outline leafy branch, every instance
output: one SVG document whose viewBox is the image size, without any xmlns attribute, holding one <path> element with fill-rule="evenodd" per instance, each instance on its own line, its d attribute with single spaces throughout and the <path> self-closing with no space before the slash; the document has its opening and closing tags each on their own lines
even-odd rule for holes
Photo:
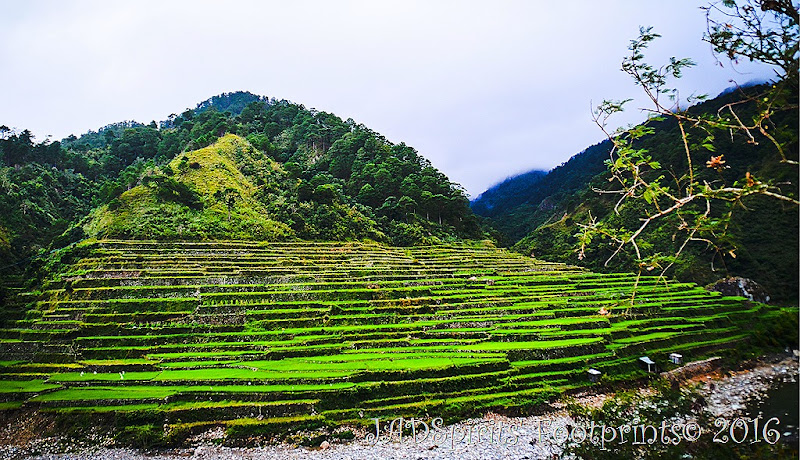
<svg viewBox="0 0 800 460">
<path fill-rule="evenodd" d="M 636 202 L 645 208 L 645 213 L 633 228 L 615 227 L 590 216 L 578 233 L 578 259 L 583 259 L 593 240 L 606 239 L 612 241 L 613 251 L 604 263 L 607 267 L 625 248 L 631 248 L 640 272 L 660 269 L 661 278 L 676 263 L 690 242 L 703 242 L 718 255 L 736 257 L 736 248 L 727 235 L 734 208 L 745 208 L 744 199 L 758 195 L 799 206 L 800 202 L 790 188 L 792 184 L 767 177 L 757 177 L 749 171 L 730 184 L 723 174 L 729 167 L 724 153 L 716 153 L 715 141 L 722 134 L 754 146 L 762 144 L 773 147 L 780 164 L 797 165 L 797 153 L 787 151 L 788 145 L 796 141 L 796 134 L 786 137 L 772 121 L 779 112 L 796 111 L 798 35 L 797 10 L 787 1 L 748 1 L 741 6 L 730 0 L 705 7 L 709 26 L 704 39 L 712 44 L 714 51 L 734 60 L 740 56 L 774 66 L 778 81 L 757 89 L 736 89 L 736 99 L 721 106 L 715 113 L 695 112 L 681 108 L 678 90 L 671 86 L 672 81 L 681 78 L 683 71 L 695 65 L 690 59 L 671 58 L 667 64 L 656 68 L 645 61 L 645 52 L 650 44 L 660 36 L 648 28 L 641 28 L 639 36 L 631 42 L 621 68 L 644 92 L 651 105 L 643 110 L 651 116 L 645 124 L 611 130 L 608 121 L 623 110 L 630 100 L 604 101 L 593 110 L 593 120 L 613 144 L 607 164 L 613 189 L 594 189 L 597 193 L 619 195 L 613 209 L 616 216 L 627 203 Z M 671 119 L 677 126 L 686 164 L 680 175 L 670 171 L 671 181 L 665 180 L 665 170 L 643 145 L 643 140 L 654 134 L 659 123 Z M 676 249 L 673 254 L 645 251 L 638 239 L 652 224 L 669 217 L 677 223 L 673 237 Z M 704 101 L 706 96 L 693 96 L 688 101 Z"/>
</svg>

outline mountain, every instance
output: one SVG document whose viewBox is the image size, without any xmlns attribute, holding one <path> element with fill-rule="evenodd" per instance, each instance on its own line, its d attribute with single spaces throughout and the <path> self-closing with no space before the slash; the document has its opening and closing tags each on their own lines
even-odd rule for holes
<svg viewBox="0 0 800 460">
<path fill-rule="evenodd" d="M 576 191 L 584 189 L 590 179 L 606 170 L 604 162 L 608 157 L 611 146 L 610 141 L 605 141 L 588 148 L 573 157 L 567 162 L 542 175 L 540 171 L 533 171 L 510 178 L 483 193 L 471 203 L 472 210 L 478 215 L 487 218 L 491 226 L 499 231 L 503 241 L 509 245 L 518 241 L 540 225 L 550 216 L 555 204 L 568 198 Z"/>
<path fill-rule="evenodd" d="M 509 177 L 486 190 L 473 200 L 471 200 L 470 206 L 476 214 L 486 217 L 499 214 L 508 209 L 518 206 L 527 200 L 526 192 L 537 182 L 548 173 L 546 171 L 536 170 L 532 170 L 525 173 Z"/>
<path fill-rule="evenodd" d="M 369 239 L 400 245 L 406 245 L 484 237 L 476 218 L 463 191 L 416 151 L 403 143 L 395 144 L 361 124 L 291 102 L 242 92 L 217 95 L 161 123 L 125 121 L 56 142 L 34 142 L 33 133 L 0 127 L 0 201 L 0 255 L 15 268 L 43 249 L 59 247 L 87 237 L 117 236 L 167 239 L 186 238 L 213 238 L 336 240 Z"/>
<path fill-rule="evenodd" d="M 524 187 L 514 183 L 525 179 L 511 178 L 492 192 L 493 208 L 481 207 L 477 201 L 472 203 L 473 210 L 487 219 L 490 225 L 501 233 L 501 240 L 518 252 L 547 260 L 582 265 L 598 271 L 635 271 L 632 254 L 620 254 L 611 268 L 603 265 L 615 248 L 611 243 L 598 244 L 583 261 L 578 259 L 576 234 L 582 224 L 595 217 L 601 225 L 615 226 L 620 222 L 637 222 L 641 215 L 634 201 L 626 203 L 617 215 L 612 211 L 619 197 L 614 194 L 600 194 L 595 190 L 611 190 L 614 186 L 604 162 L 609 159 L 611 141 L 604 141 L 583 151 L 536 181 Z M 703 242 L 695 241 L 688 245 L 683 253 L 684 262 L 675 267 L 674 276 L 681 280 L 709 283 L 726 276 L 741 276 L 753 279 L 764 286 L 780 302 L 797 303 L 798 275 L 798 212 L 797 207 L 757 196 L 747 198 L 733 215 L 728 238 L 739 248 L 734 256 L 713 254 Z M 795 166 L 782 163 L 767 141 L 755 145 L 742 137 L 718 136 L 714 142 L 714 151 L 723 153 L 729 167 L 719 172 L 706 168 L 699 172 L 705 180 L 732 183 L 749 172 L 756 177 L 769 177 L 788 194 L 797 196 L 797 170 Z M 639 145 L 664 167 L 651 173 L 655 176 L 673 177 L 686 164 L 677 123 L 668 120 L 647 122 L 656 132 L 641 140 Z M 680 240 L 673 238 L 678 224 L 669 218 L 650 226 L 642 239 L 642 243 L 668 253 L 677 251 Z M 796 158 L 798 149 L 797 136 L 798 117 L 796 111 L 786 111 L 771 118 L 776 133 L 788 140 L 787 154 Z M 715 113 L 725 104 L 741 99 L 741 93 L 725 91 L 718 97 L 689 108 L 693 114 Z M 696 164 L 705 164 L 707 157 L 693 159 Z M 758 91 L 758 86 L 747 91 Z"/>
</svg>

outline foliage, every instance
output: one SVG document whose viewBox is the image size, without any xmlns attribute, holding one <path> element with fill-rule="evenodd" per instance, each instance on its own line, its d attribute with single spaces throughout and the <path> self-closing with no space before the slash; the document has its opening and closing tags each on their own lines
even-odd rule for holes
<svg viewBox="0 0 800 460">
<path fill-rule="evenodd" d="M 705 7 L 708 28 L 703 40 L 711 44 L 715 52 L 735 62 L 741 58 L 765 63 L 775 67 L 778 78 L 786 81 L 797 88 L 798 74 L 798 63 L 797 59 L 799 31 L 797 27 L 799 20 L 797 7 L 792 4 L 791 0 L 763 0 L 742 2 L 741 7 L 735 0 L 724 0 L 720 2 L 715 2 Z"/>
<path fill-rule="evenodd" d="M 258 170 L 255 159 L 256 153 L 242 138 L 230 134 L 212 146 L 183 154 L 160 170 L 151 170 L 141 179 L 141 184 L 123 193 L 117 198 L 95 210 L 84 229 L 89 236 L 155 239 L 190 239 L 223 238 L 276 240 L 291 236 L 292 232 L 286 225 L 268 218 L 265 208 L 254 198 L 256 187 L 241 172 L 237 159 L 243 167 L 248 166 Z M 261 167 L 272 173 L 273 169 L 270 164 Z M 263 180 L 266 184 L 271 178 L 265 173 Z M 176 171 L 169 175 L 162 173 L 167 170 Z M 196 168 L 189 167 L 190 164 L 198 164 Z"/>
<path fill-rule="evenodd" d="M 95 193 L 89 180 L 71 170 L 60 170 L 37 163 L 31 163 L 14 167 L 0 166 L 0 207 L 3 211 L 0 215 L 0 254 L 3 260 L 3 266 L 20 262 L 33 253 L 48 245 L 50 241 L 69 228 L 72 222 L 86 214 L 91 208 L 91 200 Z"/>
<path fill-rule="evenodd" d="M 549 260 L 583 265 L 598 271 L 637 270 L 634 254 L 624 251 L 617 255 L 611 268 L 603 265 L 616 248 L 610 240 L 596 239 L 586 248 L 584 260 L 579 260 L 575 248 L 581 223 L 594 219 L 601 226 L 637 225 L 646 201 L 624 203 L 619 209 L 619 216 L 613 210 L 619 196 L 606 193 L 598 194 L 594 190 L 608 190 L 612 186 L 610 173 L 602 162 L 609 157 L 612 141 L 606 141 L 575 156 L 528 189 L 526 203 L 489 218 L 491 224 L 502 231 L 505 242 L 521 253 Z M 681 280 L 690 280 L 701 283 L 711 283 L 727 275 L 742 276 L 756 280 L 766 288 L 772 297 L 784 302 L 796 302 L 798 274 L 797 253 L 797 209 L 769 197 L 751 196 L 742 201 L 747 210 L 740 207 L 731 216 L 727 237 L 737 246 L 736 257 L 714 258 L 714 250 L 696 242 L 685 247 L 680 263 L 674 266 L 672 274 Z M 752 145 L 742 138 L 723 136 L 714 139 L 713 144 L 717 151 L 725 152 L 731 168 L 725 169 L 721 174 L 730 181 L 749 172 L 756 176 L 772 175 L 778 182 L 790 182 L 796 172 L 791 165 L 783 164 L 766 143 Z M 647 122 L 656 132 L 639 141 L 639 147 L 649 150 L 654 159 L 670 168 L 653 174 L 669 176 L 686 161 L 680 140 L 680 129 L 676 122 L 668 120 Z M 655 223 L 639 236 L 640 241 L 667 254 L 677 252 L 682 241 L 672 238 L 679 223 L 671 217 Z M 694 116 L 716 113 L 721 107 L 741 97 L 742 93 L 759 92 L 759 86 L 726 92 L 718 97 L 698 104 L 687 110 Z M 785 112 L 771 117 L 775 127 L 785 131 L 798 124 L 797 113 Z M 715 170 L 702 172 L 718 179 L 719 173 Z"/>
<path fill-rule="evenodd" d="M 796 112 L 797 88 L 796 75 L 797 59 L 796 54 L 798 34 L 797 13 L 789 3 L 789 11 L 764 6 L 759 13 L 749 1 L 740 8 L 730 0 L 722 6 L 730 11 L 725 18 L 738 26 L 721 26 L 711 17 L 708 39 L 718 51 L 725 51 L 732 58 L 739 54 L 777 66 L 778 81 L 749 92 L 735 91 L 735 99 L 723 105 L 714 113 L 697 114 L 679 107 L 677 90 L 668 86 L 670 79 L 680 78 L 683 70 L 694 65 L 690 60 L 671 58 L 669 64 L 656 68 L 644 61 L 644 52 L 652 41 L 660 36 L 643 27 L 639 37 L 629 45 L 630 55 L 623 59 L 622 68 L 645 93 L 654 106 L 650 110 L 655 122 L 667 119 L 678 126 L 679 134 L 672 145 L 680 146 L 685 158 L 680 163 L 663 167 L 641 141 L 657 132 L 655 126 L 649 123 L 610 132 L 607 128 L 609 118 L 622 110 L 626 101 L 605 101 L 596 108 L 595 121 L 615 145 L 607 165 L 617 189 L 596 191 L 619 196 L 612 210 L 619 219 L 602 222 L 590 217 L 588 223 L 580 224 L 578 258 L 585 258 L 587 248 L 597 239 L 608 239 L 615 248 L 605 261 L 606 266 L 623 250 L 629 251 L 639 272 L 657 270 L 663 275 L 678 261 L 689 243 L 702 243 L 714 251 L 714 261 L 737 257 L 738 247 L 730 231 L 734 211 L 747 207 L 751 196 L 767 196 L 797 207 L 797 184 L 787 179 L 795 174 L 777 171 L 761 176 L 742 170 L 743 160 L 729 173 L 731 157 L 726 150 L 717 151 L 717 137 L 741 138 L 749 145 L 767 144 L 780 165 L 797 166 L 797 131 L 774 124 L 783 114 Z M 648 247 L 640 237 L 652 223 L 666 220 L 678 248 Z M 641 217 L 625 222 L 622 206 L 632 202 Z"/>
<path fill-rule="evenodd" d="M 135 425 L 122 427 L 120 431 L 115 438 L 115 442 L 120 445 L 131 446 L 143 449 L 149 449 L 160 446 L 164 443 L 164 434 L 162 428 L 149 423 L 148 425 Z"/>
<path fill-rule="evenodd" d="M 752 144 L 757 144 L 754 133 L 761 132 L 771 142 L 780 154 L 782 163 L 797 163 L 787 157 L 784 148 L 797 139 L 781 133 L 770 135 L 766 130 L 774 126 L 768 120 L 778 112 L 794 108 L 787 101 L 786 82 L 777 83 L 756 94 L 744 95 L 744 99 L 725 104 L 715 115 L 698 116 L 677 107 L 667 108 L 660 99 L 663 94 L 675 95 L 677 90 L 665 88 L 668 76 L 679 78 L 683 68 L 693 65 L 690 61 L 672 58 L 670 63 L 658 70 L 644 62 L 643 50 L 659 35 L 643 28 L 639 38 L 630 44 L 631 55 L 623 60 L 623 70 L 634 78 L 654 104 L 653 112 L 660 117 L 669 116 L 677 122 L 686 158 L 686 174 L 673 173 L 671 182 L 661 173 L 662 165 L 651 156 L 649 150 L 641 147 L 640 140 L 655 133 L 655 128 L 648 123 L 610 133 L 606 129 L 608 117 L 623 110 L 624 102 L 605 101 L 597 108 L 595 120 L 614 144 L 612 158 L 606 161 L 618 190 L 600 192 L 620 195 L 613 211 L 619 215 L 622 204 L 629 199 L 642 199 L 649 207 L 640 225 L 629 230 L 602 228 L 590 221 L 580 235 L 580 258 L 593 237 L 601 236 L 613 239 L 618 246 L 606 263 L 627 245 L 631 246 L 642 266 L 650 270 L 658 268 L 665 272 L 672 264 L 660 265 L 664 255 L 643 256 L 636 239 L 652 221 L 668 215 L 676 215 L 679 221 L 678 228 L 687 234 L 676 255 L 691 241 L 703 241 L 714 246 L 717 253 L 734 256 L 735 248 L 725 244 L 724 239 L 734 207 L 749 195 L 761 194 L 796 204 L 800 204 L 793 196 L 791 189 L 766 179 L 760 180 L 748 171 L 742 178 L 731 183 L 722 174 L 728 167 L 723 153 L 715 157 L 716 148 L 713 141 L 721 131 L 747 136 Z M 711 201 L 729 203 L 719 219 L 712 216 Z M 697 163 L 697 157 L 711 152 L 704 171 Z M 745 125 L 740 115 L 754 112 L 753 125 Z"/>
<path fill-rule="evenodd" d="M 228 112 L 234 115 L 239 115 L 249 105 L 254 102 L 261 101 L 267 101 L 268 98 L 248 92 L 237 91 L 237 92 L 224 93 L 210 98 L 198 104 L 194 110 L 195 114 L 201 113 L 208 110 L 215 110 L 221 113 Z"/>
<path fill-rule="evenodd" d="M 753 328 L 753 338 L 751 342 L 756 346 L 765 348 L 785 346 L 790 343 L 794 349 L 798 344 L 798 336 L 799 324 L 798 315 L 796 310 L 784 310 L 770 318 L 769 325 L 762 322 L 755 324 Z"/>
</svg>

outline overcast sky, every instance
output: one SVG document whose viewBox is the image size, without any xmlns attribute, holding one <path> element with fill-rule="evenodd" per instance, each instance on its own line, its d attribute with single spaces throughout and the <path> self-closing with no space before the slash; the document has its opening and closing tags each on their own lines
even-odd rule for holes
<svg viewBox="0 0 800 460">
<path fill-rule="evenodd" d="M 641 26 L 651 26 L 664 37 L 651 47 L 651 63 L 660 63 L 672 56 L 693 58 L 700 65 L 688 71 L 679 86 L 684 96 L 694 92 L 716 95 L 735 80 L 739 83 L 771 76 L 772 70 L 751 65 L 718 67 L 708 45 L 701 41 L 706 19 L 699 7 L 706 2 L 641 0 L 507 1 L 237 1 L 0 1 L 0 124 L 32 131 L 42 141 L 48 134 L 58 139 L 123 120 L 160 121 L 218 93 L 241 90 L 292 101 L 362 123 L 396 143 L 403 142 L 415 148 L 454 181 L 462 184 L 473 197 L 507 176 L 533 169 L 550 169 L 604 137 L 591 120 L 591 102 L 639 96 L 636 86 L 618 69 L 627 46 Z M 621 123 L 643 120 L 644 101 L 637 99 Z"/>
</svg>

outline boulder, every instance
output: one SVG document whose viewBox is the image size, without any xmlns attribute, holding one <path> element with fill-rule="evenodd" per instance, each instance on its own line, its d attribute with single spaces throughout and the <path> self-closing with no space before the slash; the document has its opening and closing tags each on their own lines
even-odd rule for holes
<svg viewBox="0 0 800 460">
<path fill-rule="evenodd" d="M 751 279 L 739 277 L 729 277 L 719 280 L 706 288 L 712 291 L 716 291 L 726 296 L 740 296 L 756 302 L 767 303 L 770 301 L 770 296 L 763 287 Z"/>
</svg>

